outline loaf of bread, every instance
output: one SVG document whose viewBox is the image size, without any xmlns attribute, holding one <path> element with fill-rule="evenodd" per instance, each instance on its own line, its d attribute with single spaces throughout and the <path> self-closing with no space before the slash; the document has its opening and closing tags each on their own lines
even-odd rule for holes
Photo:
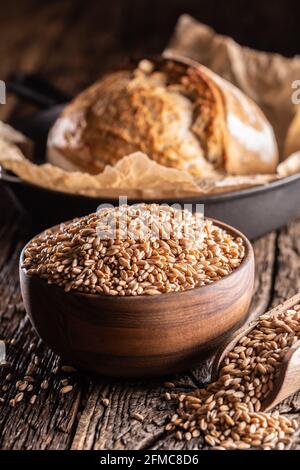
<svg viewBox="0 0 300 470">
<path fill-rule="evenodd" d="M 173 56 L 154 60 L 143 60 L 125 69 L 110 73 L 80 94 L 67 106 L 50 131 L 48 142 L 48 157 L 51 162 L 67 169 L 76 169 L 94 174 L 102 171 L 107 164 L 113 165 L 124 156 L 136 151 L 141 151 L 157 162 L 165 166 L 185 170 L 196 176 L 204 176 L 219 172 L 236 175 L 275 173 L 278 160 L 278 151 L 273 131 L 265 116 L 256 104 L 235 87 L 206 68 L 191 60 Z"/>
</svg>

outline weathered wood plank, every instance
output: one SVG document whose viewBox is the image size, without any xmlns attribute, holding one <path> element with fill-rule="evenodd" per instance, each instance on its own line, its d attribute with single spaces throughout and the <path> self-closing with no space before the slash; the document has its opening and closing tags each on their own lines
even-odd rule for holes
<svg viewBox="0 0 300 470">
<path fill-rule="evenodd" d="M 110 379 L 100 379 L 91 383 L 86 398 L 86 405 L 81 414 L 71 449 L 81 450 L 98 449 L 139 449 L 148 448 L 165 435 L 164 427 L 170 408 L 170 404 L 161 398 L 165 390 L 162 386 L 163 380 L 133 382 L 135 381 L 114 381 Z M 182 375 L 173 378 L 176 388 L 182 390 L 189 390 L 195 386 L 188 376 Z M 132 413 L 141 413 L 145 418 L 143 422 L 139 422 L 132 418 Z M 104 407 L 100 401 L 106 397 L 109 401 L 109 407 Z"/>
<path fill-rule="evenodd" d="M 300 291 L 300 239 L 299 235 L 300 231 L 300 220 L 292 222 L 288 227 L 281 230 L 278 237 L 275 272 L 276 278 L 274 285 L 274 291 L 272 303 L 274 306 L 280 303 L 289 297 Z"/>
<path fill-rule="evenodd" d="M 266 311 L 271 301 L 272 290 L 274 274 L 274 268 L 276 244 L 276 233 L 273 232 L 255 241 L 253 245 L 255 256 L 255 281 L 253 299 L 250 308 L 250 315 L 249 320 L 255 318 Z"/>
<path fill-rule="evenodd" d="M 58 362 L 58 358 L 38 339 L 25 314 L 20 293 L 18 275 L 18 259 L 20 250 L 24 243 L 18 236 L 16 223 L 2 228 L 0 235 L 0 262 L 1 266 L 0 279 L 0 338 L 5 340 L 7 344 L 7 361 L 12 365 L 0 371 L 1 396 L 0 411 L 0 448 L 5 449 L 44 448 L 66 448 L 69 444 L 80 401 L 79 385 L 81 378 L 77 375 L 71 380 L 74 385 L 73 392 L 63 397 L 58 393 L 61 388 L 60 379 L 66 378 L 66 374 L 54 374 L 53 370 Z M 18 392 L 16 382 L 23 379 L 26 373 L 31 375 L 34 379 L 32 392 L 24 392 L 24 399 L 13 408 L 10 404 L 10 400 L 14 398 Z M 30 405 L 29 400 L 34 393 L 38 395 L 36 405 Z M 40 386 L 46 378 L 49 382 L 49 389 L 41 390 Z M 10 380 L 5 379 L 8 373 L 12 375 Z"/>
<path fill-rule="evenodd" d="M 72 445 L 72 449 L 98 449 L 135 449 L 142 448 L 164 433 L 163 426 L 165 419 L 165 414 L 166 404 L 162 403 L 160 398 L 161 388 L 158 384 L 153 383 L 148 385 L 142 384 L 137 385 L 128 383 L 113 384 L 108 381 L 101 384 L 94 383 L 90 388 L 86 406 L 80 418 L 76 433 Z M 140 412 L 145 418 L 143 422 L 138 422 L 130 416 L 135 412 Z M 104 407 L 100 400 L 103 398 L 109 398 L 109 403 L 108 407 Z"/>
<path fill-rule="evenodd" d="M 287 227 L 281 230 L 278 237 L 276 260 L 276 276 L 274 284 L 274 290 L 272 302 L 272 306 L 275 306 L 300 291 L 300 240 L 299 236 L 300 230 L 300 220 L 293 222 Z M 289 398 L 277 407 L 283 413 L 297 413 L 297 419 L 300 419 L 300 391 L 293 396 Z M 293 444 L 293 448 L 300 449 L 299 432 L 295 437 Z"/>
</svg>

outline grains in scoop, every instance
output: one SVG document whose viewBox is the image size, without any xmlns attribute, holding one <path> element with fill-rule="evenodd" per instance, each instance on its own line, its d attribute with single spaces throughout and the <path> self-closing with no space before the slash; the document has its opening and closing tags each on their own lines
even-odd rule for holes
<svg viewBox="0 0 300 470">
<path fill-rule="evenodd" d="M 235 238 L 224 230 L 198 215 L 191 212 L 153 204 L 141 204 L 137 206 L 121 206 L 117 208 L 103 209 L 94 214 L 62 224 L 56 233 L 49 230 L 33 239 L 25 249 L 23 266 L 30 275 L 37 275 L 51 283 L 63 287 L 66 291 L 75 290 L 86 293 L 127 296 L 150 295 L 186 290 L 212 283 L 229 274 L 239 266 L 245 254 L 245 249 L 241 238 Z"/>
<path fill-rule="evenodd" d="M 221 365 L 218 380 L 207 387 L 188 393 L 171 393 L 170 397 L 177 405 L 177 410 L 166 427 L 166 431 L 175 431 L 176 438 L 189 440 L 194 436 L 203 435 L 206 444 L 217 450 L 233 449 L 242 450 L 250 448 L 272 449 L 283 450 L 288 447 L 291 441 L 291 436 L 298 427 L 297 421 L 280 416 L 278 412 L 266 413 L 260 411 L 264 400 L 272 390 L 279 371 L 279 366 L 287 352 L 300 337 L 300 304 L 289 310 L 275 314 L 264 314 L 255 323 L 252 330 L 239 340 L 238 344 L 228 353 Z"/>
</svg>

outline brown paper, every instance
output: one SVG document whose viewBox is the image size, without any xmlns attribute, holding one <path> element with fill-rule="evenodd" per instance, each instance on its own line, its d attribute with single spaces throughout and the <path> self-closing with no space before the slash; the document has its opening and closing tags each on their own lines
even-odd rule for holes
<svg viewBox="0 0 300 470">
<path fill-rule="evenodd" d="M 33 142 L 18 131 L 9 125 L 1 121 L 0 122 L 0 139 L 15 145 L 29 158 L 31 158 L 33 153 Z"/>
<path fill-rule="evenodd" d="M 292 154 L 286 159 L 278 165 L 277 169 L 277 173 L 280 178 L 283 178 L 300 172 L 300 151 Z"/>
<path fill-rule="evenodd" d="M 232 177 L 220 175 L 198 180 L 185 171 L 169 168 L 158 164 L 140 151 L 122 158 L 115 166 L 107 165 L 104 171 L 96 175 L 78 172 L 70 172 L 48 163 L 37 166 L 25 158 L 17 147 L 0 139 L 0 164 L 7 170 L 11 171 L 27 182 L 54 190 L 94 197 L 126 195 L 130 197 L 153 198 L 195 195 L 203 195 L 229 191 L 264 184 L 275 179 L 276 175 L 256 175 L 251 177 L 245 176 Z"/>
<path fill-rule="evenodd" d="M 290 155 L 298 151 L 300 151 L 300 103 L 297 108 L 297 112 L 288 130 L 285 146 L 285 155 Z"/>
<path fill-rule="evenodd" d="M 231 38 L 216 34 L 214 30 L 207 26 L 200 23 L 188 15 L 182 15 L 179 19 L 167 50 L 187 56 L 198 61 L 234 84 L 254 100 L 263 110 L 273 126 L 279 146 L 282 158 L 284 157 L 284 148 L 288 130 L 298 106 L 292 103 L 292 94 L 295 90 L 291 87 L 293 82 L 300 79 L 300 58 L 286 58 L 278 54 L 262 52 L 240 46 Z"/>
</svg>

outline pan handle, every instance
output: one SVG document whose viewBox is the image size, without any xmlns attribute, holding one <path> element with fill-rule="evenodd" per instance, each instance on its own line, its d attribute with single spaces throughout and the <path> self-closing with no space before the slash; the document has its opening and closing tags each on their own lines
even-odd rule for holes
<svg viewBox="0 0 300 470">
<path fill-rule="evenodd" d="M 0 181 L 11 183 L 18 183 L 20 182 L 20 178 L 17 176 L 16 175 L 7 173 L 7 172 L 0 164 Z"/>
<path fill-rule="evenodd" d="M 16 72 L 9 77 L 6 83 L 6 87 L 8 91 L 13 93 L 17 96 L 43 109 L 47 109 L 53 106 L 70 101 L 71 97 L 52 85 L 39 75 L 21 72 Z"/>
</svg>

